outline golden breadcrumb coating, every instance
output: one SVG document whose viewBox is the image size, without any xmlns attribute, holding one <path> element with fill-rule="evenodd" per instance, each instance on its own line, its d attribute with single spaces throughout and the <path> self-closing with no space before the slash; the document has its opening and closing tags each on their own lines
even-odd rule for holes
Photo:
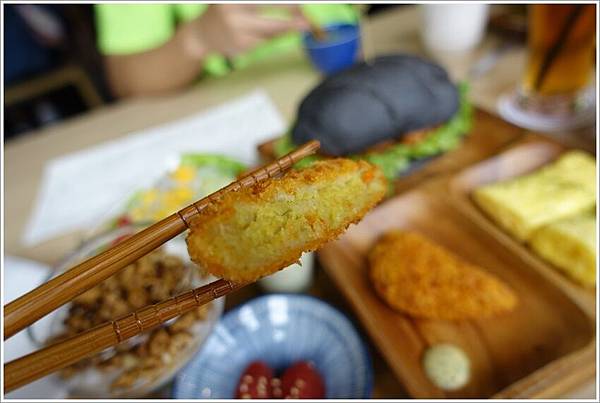
<svg viewBox="0 0 600 403">
<path fill-rule="evenodd" d="M 282 178 L 263 181 L 252 187 L 225 194 L 221 199 L 204 210 L 193 224 L 187 239 L 188 250 L 193 261 L 215 276 L 234 281 L 253 281 L 261 277 L 275 272 L 297 261 L 303 252 L 315 250 L 328 241 L 337 237 L 352 223 L 356 223 L 385 196 L 387 184 L 381 170 L 366 162 L 343 159 L 332 159 L 316 162 L 305 169 L 288 171 Z"/>
<path fill-rule="evenodd" d="M 486 317 L 512 310 L 517 305 L 517 298 L 511 289 L 500 280 L 476 266 L 468 263 L 419 234 L 396 230 L 384 235 L 369 253 L 370 277 L 378 294 L 393 308 L 415 317 L 454 320 Z"/>
</svg>

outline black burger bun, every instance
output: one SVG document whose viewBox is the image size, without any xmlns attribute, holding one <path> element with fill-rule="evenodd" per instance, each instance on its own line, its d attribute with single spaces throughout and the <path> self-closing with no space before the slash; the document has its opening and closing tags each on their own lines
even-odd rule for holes
<svg viewBox="0 0 600 403">
<path fill-rule="evenodd" d="M 367 63 L 362 62 L 337 74 L 328 77 L 310 92 L 301 103 L 296 122 L 292 130 L 292 141 L 296 144 L 302 144 L 307 141 L 314 139 L 321 141 L 321 152 L 333 156 L 340 156 L 360 153 L 366 149 L 381 142 L 401 139 L 405 134 L 444 123 L 456 113 L 459 107 L 459 92 L 442 67 L 414 56 L 406 55 L 391 55 L 379 57 Z"/>
</svg>

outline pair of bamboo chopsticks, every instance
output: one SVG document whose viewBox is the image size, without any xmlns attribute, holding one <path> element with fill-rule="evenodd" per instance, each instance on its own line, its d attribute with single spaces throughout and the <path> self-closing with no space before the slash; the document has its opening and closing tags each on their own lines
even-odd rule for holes
<svg viewBox="0 0 600 403">
<path fill-rule="evenodd" d="M 227 192 L 251 186 L 263 180 L 277 176 L 292 167 L 297 161 L 316 152 L 319 147 L 319 141 L 311 141 L 274 162 L 251 172 L 242 178 L 201 200 L 160 221 L 94 257 L 87 260 L 4 306 L 4 339 L 8 338 L 27 326 L 104 280 L 187 229 L 204 208 Z M 156 304 L 142 308 L 132 313 L 41 349 L 4 365 L 4 393 L 12 390 L 155 327 L 171 319 L 244 286 L 221 279 L 212 283 Z"/>
</svg>

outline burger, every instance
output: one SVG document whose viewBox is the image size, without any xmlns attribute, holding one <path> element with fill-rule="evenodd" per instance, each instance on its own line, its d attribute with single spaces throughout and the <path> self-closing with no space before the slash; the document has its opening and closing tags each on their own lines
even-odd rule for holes
<svg viewBox="0 0 600 403">
<path fill-rule="evenodd" d="M 371 61 L 359 63 L 348 69 L 326 78 L 305 97 L 299 107 L 296 120 L 289 133 L 270 144 L 271 153 L 274 158 L 282 156 L 306 141 L 319 140 L 321 144 L 320 155 L 313 158 L 348 157 L 364 159 L 380 167 L 388 179 L 393 179 L 403 174 L 416 162 L 441 154 L 458 146 L 471 127 L 472 108 L 467 99 L 467 85 L 455 85 L 442 67 L 415 56 L 400 54 L 379 57 Z M 310 163 L 311 159 L 302 161 L 302 165 Z M 264 144 L 261 151 L 265 152 Z"/>
</svg>

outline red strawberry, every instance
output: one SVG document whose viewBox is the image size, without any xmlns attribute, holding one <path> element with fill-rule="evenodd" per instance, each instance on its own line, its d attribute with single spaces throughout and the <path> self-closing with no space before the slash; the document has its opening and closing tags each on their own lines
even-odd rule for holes
<svg viewBox="0 0 600 403">
<path fill-rule="evenodd" d="M 272 397 L 272 388 L 273 370 L 265 363 L 261 361 L 255 361 L 250 363 L 243 373 L 239 381 L 238 388 L 237 386 L 235 399 L 267 399 Z"/>
<path fill-rule="evenodd" d="M 325 386 L 322 378 L 313 364 L 306 361 L 299 361 L 287 369 L 284 373 L 281 380 L 281 389 L 284 398 L 301 399 L 321 399 L 325 398 Z"/>
</svg>

